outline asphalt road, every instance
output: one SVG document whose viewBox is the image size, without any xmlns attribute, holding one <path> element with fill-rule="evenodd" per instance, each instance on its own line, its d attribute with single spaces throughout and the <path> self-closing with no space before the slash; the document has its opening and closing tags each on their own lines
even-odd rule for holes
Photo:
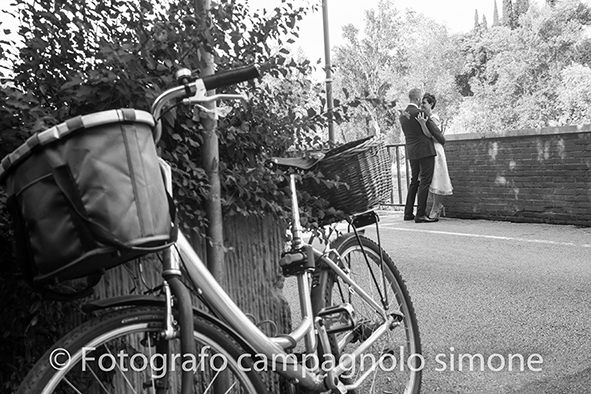
<svg viewBox="0 0 591 394">
<path fill-rule="evenodd" d="M 502 394 L 507 393 L 534 394 L 591 394 L 591 229 L 567 226 L 447 219 L 431 224 L 405 222 L 399 213 L 382 214 L 380 230 L 383 247 L 398 266 L 407 283 L 418 317 L 425 361 L 422 393 Z M 367 235 L 375 239 L 374 230 L 368 230 Z"/>
</svg>

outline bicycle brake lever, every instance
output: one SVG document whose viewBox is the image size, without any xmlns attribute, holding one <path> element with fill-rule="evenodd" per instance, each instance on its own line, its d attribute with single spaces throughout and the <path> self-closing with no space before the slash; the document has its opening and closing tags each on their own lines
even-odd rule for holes
<svg viewBox="0 0 591 394">
<path fill-rule="evenodd" d="M 220 107 L 215 107 L 214 109 L 210 109 L 203 106 L 199 104 L 195 104 L 195 105 L 202 113 L 206 114 L 206 117 L 211 117 L 216 119 L 219 117 L 224 117 L 231 111 L 231 107 L 226 106 Z"/>
<path fill-rule="evenodd" d="M 195 96 L 183 99 L 182 102 L 183 104 L 187 105 L 208 103 L 219 100 L 241 100 L 244 102 L 248 102 L 248 97 L 244 94 L 216 94 L 211 96 Z"/>
</svg>

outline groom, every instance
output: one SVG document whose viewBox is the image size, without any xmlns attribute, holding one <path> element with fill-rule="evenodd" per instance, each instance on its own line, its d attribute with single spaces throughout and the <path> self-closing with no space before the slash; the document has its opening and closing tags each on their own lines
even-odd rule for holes
<svg viewBox="0 0 591 394">
<path fill-rule="evenodd" d="M 413 220 L 417 223 L 430 223 L 437 222 L 439 219 L 431 219 L 425 214 L 429 189 L 433 177 L 434 165 L 436 153 L 432 140 L 423 133 L 420 123 L 416 118 L 421 112 L 424 117 L 424 112 L 419 108 L 422 98 L 422 93 L 420 89 L 415 88 L 409 91 L 409 103 L 405 111 L 401 113 L 399 118 L 406 141 L 406 156 L 410 163 L 411 173 L 411 180 L 408 191 L 407 196 L 404 215 L 404 220 Z M 427 127 L 433 136 L 442 134 L 432 120 L 427 120 Z M 413 215 L 414 203 L 418 193 L 418 203 L 416 216 Z"/>
</svg>

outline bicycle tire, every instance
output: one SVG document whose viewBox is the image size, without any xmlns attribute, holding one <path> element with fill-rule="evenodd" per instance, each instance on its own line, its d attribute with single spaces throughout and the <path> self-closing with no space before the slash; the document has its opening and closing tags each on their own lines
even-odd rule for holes
<svg viewBox="0 0 591 394">
<path fill-rule="evenodd" d="M 424 360 L 422 356 L 419 331 L 414 308 L 407 288 L 399 271 L 388 254 L 373 241 L 366 237 L 349 234 L 341 237 L 332 244 L 332 248 L 338 252 L 341 266 L 349 269 L 349 276 L 381 305 L 381 294 L 388 294 L 389 312 L 399 310 L 403 316 L 398 327 L 388 330 L 381 338 L 362 354 L 361 361 L 354 364 L 340 377 L 345 384 L 353 383 L 367 370 L 372 361 L 379 361 L 379 365 L 359 387 L 348 393 L 393 393 L 418 394 L 420 390 Z M 346 303 L 353 305 L 357 322 L 356 329 L 348 332 L 329 335 L 330 350 L 335 362 L 355 348 L 359 337 L 368 337 L 372 331 L 383 319 L 372 309 L 330 269 L 326 267 L 319 267 L 312 291 L 313 309 L 315 313 L 326 307 Z M 387 282 L 387 292 L 379 292 L 378 288 L 384 288 L 380 267 L 380 251 L 383 259 L 384 272 Z M 344 341 L 345 336 L 356 330 L 357 338 L 348 342 Z M 362 249 L 366 253 L 368 260 L 363 257 Z M 340 339 L 345 342 L 338 345 Z M 374 277 L 378 278 L 377 286 Z M 318 354 L 325 359 L 326 355 Z M 324 352 L 320 346 L 319 352 Z"/>
<path fill-rule="evenodd" d="M 269 393 L 261 378 L 252 366 L 252 360 L 244 358 L 239 362 L 240 356 L 248 353 L 222 325 L 198 315 L 194 318 L 194 336 L 197 350 L 195 356 L 182 359 L 174 354 L 178 346 L 178 340 L 163 340 L 159 334 L 164 329 L 165 313 L 163 306 L 127 308 L 111 311 L 92 319 L 71 331 L 47 351 L 28 374 L 16 394 L 34 393 L 39 394 L 82 392 L 86 394 L 115 392 L 119 394 L 132 393 L 180 393 L 180 371 L 184 368 L 193 368 L 194 394 L 208 393 L 213 386 L 225 385 L 229 393 Z M 166 378 L 166 385 L 154 378 L 162 377 L 164 364 L 173 368 Z M 156 356 L 163 343 L 169 346 L 165 353 Z M 65 352 L 70 356 L 67 367 L 57 370 L 54 365 L 64 365 L 68 359 Z M 77 392 L 70 386 L 76 386 Z"/>
</svg>

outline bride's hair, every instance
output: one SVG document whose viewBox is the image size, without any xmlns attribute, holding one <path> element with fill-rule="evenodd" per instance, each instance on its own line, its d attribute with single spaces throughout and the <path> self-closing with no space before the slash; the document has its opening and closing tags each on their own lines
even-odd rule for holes
<svg viewBox="0 0 591 394">
<path fill-rule="evenodd" d="M 434 95 L 433 95 L 429 93 L 425 93 L 422 100 L 426 100 L 432 107 L 432 109 L 434 109 L 437 101 Z"/>
</svg>

